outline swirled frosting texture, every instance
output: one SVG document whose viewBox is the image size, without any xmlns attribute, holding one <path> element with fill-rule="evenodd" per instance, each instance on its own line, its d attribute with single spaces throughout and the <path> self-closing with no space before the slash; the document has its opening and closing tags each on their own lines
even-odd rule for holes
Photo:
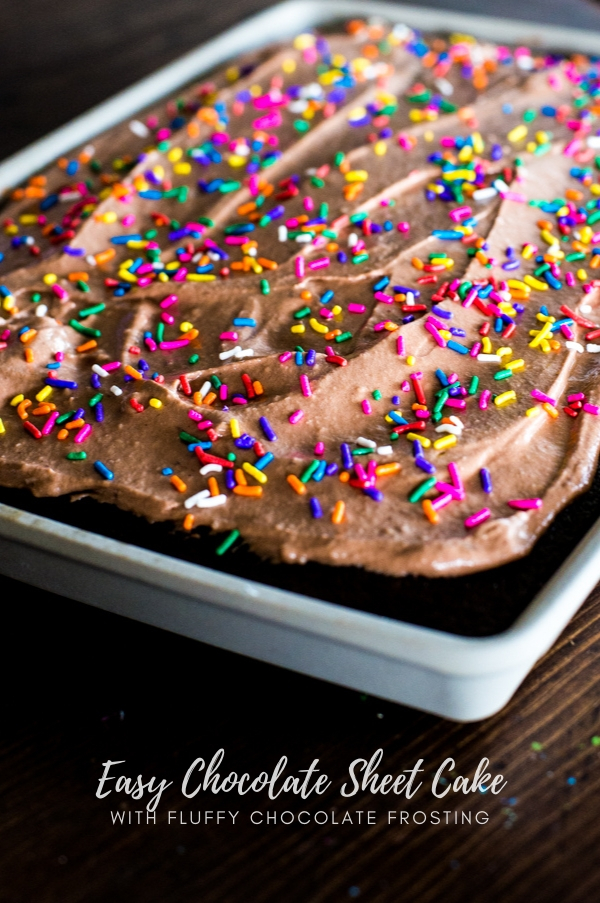
<svg viewBox="0 0 600 903">
<path fill-rule="evenodd" d="M 592 273 L 600 259 L 594 248 L 596 81 L 586 60 L 537 57 L 460 38 L 423 40 L 407 29 L 351 23 L 347 34 L 301 37 L 291 44 L 263 51 L 80 148 L 12 194 L 5 208 L 0 333 L 0 482 L 42 495 L 88 494 L 151 519 L 238 531 L 257 553 L 272 560 L 355 565 L 390 574 L 456 575 L 497 565 L 525 554 L 558 511 L 590 484 L 600 444 L 598 369 L 594 332 L 597 290 Z M 485 510 L 480 526 L 470 527 L 470 516 Z"/>
</svg>

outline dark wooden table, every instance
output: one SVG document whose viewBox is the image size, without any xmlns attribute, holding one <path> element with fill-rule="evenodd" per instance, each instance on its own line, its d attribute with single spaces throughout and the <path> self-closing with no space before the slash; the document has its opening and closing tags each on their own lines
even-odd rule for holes
<svg viewBox="0 0 600 903">
<path fill-rule="evenodd" d="M 0 901 L 8 903 L 242 903 L 329 903 L 351 899 L 413 903 L 522 903 L 582 903 L 600 899 L 600 827 L 597 813 L 600 787 L 600 590 L 596 591 L 502 713 L 480 724 L 461 726 L 223 652 L 4 579 L 0 582 L 3 617 L 1 640 Z M 234 5 L 150 0 L 64 0 L 60 5 L 24 0 L 0 9 L 0 155 L 6 155 L 267 3 L 249 0 Z M 339 792 L 351 759 L 371 756 L 381 746 L 384 770 L 395 774 L 424 758 L 426 780 L 448 755 L 456 760 L 457 773 L 471 774 L 483 756 L 508 781 L 503 793 L 436 801 L 426 792 L 411 801 L 362 793 L 345 802 Z M 316 758 L 334 783 L 324 796 L 301 805 L 289 794 L 278 800 L 205 794 L 185 801 L 178 785 L 195 757 L 210 758 L 220 746 L 226 748 L 226 771 L 270 772 L 281 755 L 289 756 L 288 770 L 295 773 Z M 94 793 L 106 759 L 125 759 L 124 773 L 172 780 L 159 806 L 156 825 L 112 826 L 109 811 L 143 808 L 123 794 L 98 801 Z M 301 810 L 331 812 L 377 812 L 375 825 L 251 825 L 250 812 Z M 501 7 L 504 14 L 600 28 L 600 10 L 583 2 L 530 3 L 525 7 L 512 0 Z M 195 813 L 218 809 L 240 811 L 236 826 L 167 824 L 167 810 Z M 431 810 L 489 812 L 486 825 L 430 824 Z M 387 809 L 426 812 L 425 825 L 387 826 Z M 481 11 L 482 0 L 437 4 Z"/>
</svg>

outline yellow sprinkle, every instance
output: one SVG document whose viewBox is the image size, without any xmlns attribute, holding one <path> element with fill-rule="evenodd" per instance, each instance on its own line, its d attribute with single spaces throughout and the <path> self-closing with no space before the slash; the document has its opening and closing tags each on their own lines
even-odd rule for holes
<svg viewBox="0 0 600 903">
<path fill-rule="evenodd" d="M 492 353 L 492 346 L 491 341 L 487 335 L 482 338 L 482 349 L 483 353 L 488 354 Z"/>
<path fill-rule="evenodd" d="M 187 162 L 181 162 L 174 165 L 173 170 L 175 174 L 180 175 L 188 175 L 191 171 L 191 164 Z"/>
<path fill-rule="evenodd" d="M 388 147 L 384 140 L 380 140 L 375 143 L 374 148 L 374 153 L 378 156 L 384 156 L 387 152 Z"/>
<path fill-rule="evenodd" d="M 334 316 L 338 316 L 342 313 L 342 309 L 340 305 L 335 305 L 331 308 L 331 312 L 332 312 Z"/>
<path fill-rule="evenodd" d="M 536 315 L 536 319 L 537 319 L 541 322 L 550 322 L 552 325 L 555 321 L 555 317 L 549 316 L 550 315 L 545 315 L 540 312 L 539 311 Z"/>
<path fill-rule="evenodd" d="M 437 439 L 433 443 L 433 448 L 438 451 L 442 451 L 448 448 L 450 448 L 457 444 L 457 436 L 453 434 L 449 434 Z"/>
<path fill-rule="evenodd" d="M 545 291 L 549 289 L 548 284 L 528 274 L 524 276 L 524 282 L 531 287 L 541 291 Z"/>
<path fill-rule="evenodd" d="M 282 63 L 282 67 L 283 71 L 287 74 L 292 74 L 296 69 L 296 61 L 293 59 L 285 59 Z"/>
<path fill-rule="evenodd" d="M 465 169 L 462 169 L 444 173 L 444 181 L 453 181 L 458 179 L 465 180 L 470 182 L 476 180 L 476 175 L 475 171 Z"/>
<path fill-rule="evenodd" d="M 522 291 L 528 292 L 529 290 L 528 286 L 522 281 L 517 279 L 509 279 L 507 282 L 508 287 L 518 289 Z M 525 251 L 524 249 L 523 254 L 525 258 Z"/>
<path fill-rule="evenodd" d="M 529 344 L 529 347 L 535 348 L 551 333 L 551 329 L 552 323 L 546 322 L 542 328 L 532 340 Z"/>
<path fill-rule="evenodd" d="M 35 397 L 38 402 L 42 402 L 52 394 L 52 386 L 46 386 L 37 393 Z"/>
<path fill-rule="evenodd" d="M 507 135 L 508 140 L 512 143 L 515 143 L 522 140 L 527 136 L 528 132 L 527 125 L 521 124 L 512 129 Z"/>
<path fill-rule="evenodd" d="M 556 236 L 554 236 L 548 229 L 544 229 L 540 231 L 540 237 L 549 245 L 553 245 L 557 242 Z"/>
<path fill-rule="evenodd" d="M 1 435 L 5 434 L 6 430 L 4 424 L 2 420 L 2 418 L 0 418 L 0 435 Z"/>
<path fill-rule="evenodd" d="M 585 269 L 578 269 L 576 273 L 578 279 L 583 282 L 587 279 L 587 273 Z"/>
<path fill-rule="evenodd" d="M 364 170 L 352 170 L 345 174 L 346 181 L 351 182 L 365 182 L 368 178 L 368 172 Z"/>
<path fill-rule="evenodd" d="M 193 330 L 193 324 L 187 321 L 185 321 L 181 323 L 179 328 L 182 333 L 188 333 L 192 328 Z"/>
<path fill-rule="evenodd" d="M 305 326 L 302 324 L 297 324 L 291 327 L 290 326 L 290 331 L 295 334 L 301 334 L 305 333 Z"/>
<path fill-rule="evenodd" d="M 497 396 L 494 400 L 495 405 L 501 407 L 514 402 L 517 400 L 516 391 L 510 390 Z"/>
<path fill-rule="evenodd" d="M 324 324 L 320 323 L 312 316 L 309 321 L 309 324 L 314 331 L 321 334 L 325 334 L 329 331 L 329 327 Z"/>
<path fill-rule="evenodd" d="M 503 357 L 510 356 L 512 353 L 512 349 L 507 346 L 503 346 L 498 349 L 495 353 L 502 358 Z"/>
<path fill-rule="evenodd" d="M 516 360 L 504 363 L 503 366 L 507 369 L 509 369 L 514 372 L 519 371 L 525 368 L 525 361 L 522 359 L 516 359 Z"/>
<path fill-rule="evenodd" d="M 414 366 L 416 362 L 416 358 L 412 355 L 408 355 L 406 359 L 406 363 L 410 366 Z"/>
<path fill-rule="evenodd" d="M 263 484 L 267 483 L 268 479 L 264 473 L 248 462 L 244 462 L 242 466 L 244 471 L 256 479 L 259 483 Z"/>
<path fill-rule="evenodd" d="M 216 276 L 211 274 L 202 274 L 186 273 L 186 281 L 199 282 L 208 282 L 216 280 Z"/>
<path fill-rule="evenodd" d="M 241 433 L 238 420 L 232 417 L 229 423 L 230 427 L 231 435 L 234 439 L 240 438 Z"/>
<path fill-rule="evenodd" d="M 538 416 L 540 412 L 540 407 L 536 406 L 526 410 L 525 415 L 525 416 L 530 417 L 534 417 Z"/>
<path fill-rule="evenodd" d="M 46 285 L 50 285 L 54 284 L 57 280 L 57 276 L 52 273 L 48 273 L 43 276 L 43 281 Z"/>
<path fill-rule="evenodd" d="M 167 282 L 169 277 L 166 273 L 162 272 L 161 271 L 158 275 L 158 280 L 162 282 Z"/>
<path fill-rule="evenodd" d="M 10 404 L 11 406 L 15 407 L 23 401 L 25 397 L 23 394 L 18 394 L 11 399 Z"/>
<path fill-rule="evenodd" d="M 149 399 L 149 405 L 153 407 L 153 408 L 160 409 L 163 405 L 162 401 L 159 399 L 153 397 Z"/>
<path fill-rule="evenodd" d="M 529 259 L 535 254 L 534 246 L 530 244 L 526 244 L 523 248 L 522 253 L 522 257 L 525 259 Z M 508 280 L 508 284 L 510 288 L 512 283 L 518 282 L 516 280 Z M 515 284 L 511 287 L 517 287 Z"/>
<path fill-rule="evenodd" d="M 429 448 L 431 445 L 431 441 L 430 439 L 419 434 L 412 432 L 406 433 L 406 438 L 411 441 L 416 441 L 420 443 L 424 448 Z"/>
<path fill-rule="evenodd" d="M 167 155 L 168 160 L 173 163 L 175 163 L 180 160 L 183 154 L 183 149 L 179 147 L 175 147 L 170 149 Z"/>
<path fill-rule="evenodd" d="M 14 310 L 16 302 L 14 296 L 9 295 L 4 297 L 2 305 L 4 310 L 9 311 Z"/>
</svg>

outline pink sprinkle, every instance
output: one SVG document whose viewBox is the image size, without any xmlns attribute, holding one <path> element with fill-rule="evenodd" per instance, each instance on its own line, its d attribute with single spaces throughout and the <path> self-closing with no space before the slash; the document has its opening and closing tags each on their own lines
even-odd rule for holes
<svg viewBox="0 0 600 903">
<path fill-rule="evenodd" d="M 173 325 L 175 321 L 175 320 L 174 316 L 164 311 L 161 315 L 161 319 L 164 323 L 168 325 Z"/>
<path fill-rule="evenodd" d="M 310 269 L 315 270 L 329 267 L 330 263 L 330 259 L 327 257 L 323 257 L 321 258 L 317 258 L 316 260 L 310 261 L 308 265 Z"/>
<path fill-rule="evenodd" d="M 562 324 L 560 328 L 562 333 L 566 338 L 568 340 L 572 341 L 575 339 L 575 335 L 570 327 L 566 324 Z"/>
<path fill-rule="evenodd" d="M 64 352 L 62 351 L 57 351 L 54 356 L 56 361 L 61 363 L 64 359 Z M 8 336 L 4 336 L 4 334 L 3 333 L 2 339 L 8 338 Z"/>
<path fill-rule="evenodd" d="M 489 508 L 484 508 L 465 519 L 464 524 L 467 529 L 471 529 L 479 525 L 485 521 L 491 516 L 491 512 Z"/>
<path fill-rule="evenodd" d="M 571 287 L 575 285 L 575 278 L 573 273 L 569 271 L 565 273 L 565 280 L 567 284 L 567 285 Z"/>
<path fill-rule="evenodd" d="M 208 420 L 201 420 L 201 421 L 197 423 L 197 428 L 200 430 L 205 430 L 211 428 L 213 425 L 212 421 Z"/>
<path fill-rule="evenodd" d="M 153 273 L 154 271 L 152 264 L 148 263 L 140 266 L 135 272 L 140 275 L 144 275 L 149 273 Z"/>
<path fill-rule="evenodd" d="M 55 411 L 50 414 L 41 430 L 42 435 L 45 436 L 50 434 L 54 426 L 55 422 L 59 415 L 59 411 Z"/>
<path fill-rule="evenodd" d="M 411 391 L 411 387 L 410 383 L 406 380 L 404 380 L 401 385 L 401 389 L 403 392 L 407 392 Z"/>
<path fill-rule="evenodd" d="M 287 351 L 283 353 L 279 356 L 279 360 L 282 364 L 286 362 L 292 358 L 292 352 Z"/>
<path fill-rule="evenodd" d="M 326 308 L 322 308 L 319 312 L 319 315 L 323 318 L 328 320 L 334 318 L 334 316 L 333 312 Z M 350 311 L 350 307 L 349 305 L 349 309 Z"/>
<path fill-rule="evenodd" d="M 520 510 L 528 510 L 541 508 L 543 504 L 543 500 L 540 498 L 532 498 L 530 499 L 524 499 L 510 500 L 506 503 L 512 508 Z"/>
<path fill-rule="evenodd" d="M 480 342 L 476 342 L 471 348 L 469 353 L 472 358 L 476 358 L 480 352 L 482 347 L 482 345 Z"/>
<path fill-rule="evenodd" d="M 368 400 L 364 399 L 361 403 L 362 408 L 363 412 L 365 415 L 369 415 L 372 413 L 372 409 L 370 404 Z"/>
<path fill-rule="evenodd" d="M 281 115 L 277 110 L 264 116 L 255 119 L 252 124 L 255 129 L 262 129 L 277 128 L 281 125 L 282 121 Z"/>
<path fill-rule="evenodd" d="M 397 340 L 397 356 L 404 356 L 405 352 L 405 344 L 403 335 L 398 335 Z"/>
<path fill-rule="evenodd" d="M 452 494 L 448 493 L 444 493 L 431 501 L 431 503 L 434 510 L 438 510 L 444 507 L 454 500 Z"/>
<path fill-rule="evenodd" d="M 348 306 L 348 312 L 358 314 L 363 314 L 366 310 L 365 305 L 353 303 L 349 303 Z"/>
<path fill-rule="evenodd" d="M 185 281 L 187 274 L 187 269 L 183 267 L 178 269 L 174 276 L 173 275 L 172 280 L 176 282 L 180 282 Z"/>
<path fill-rule="evenodd" d="M 121 361 L 115 361 L 103 364 L 102 363 L 102 368 L 107 371 L 111 372 L 117 369 L 121 366 Z"/>
<path fill-rule="evenodd" d="M 177 340 L 158 343 L 161 350 L 174 350 L 185 347 L 189 344 L 189 339 L 181 339 Z"/>
<path fill-rule="evenodd" d="M 441 481 L 437 481 L 434 488 L 443 493 L 449 493 L 453 499 L 460 501 L 464 499 L 465 495 L 462 483 L 460 489 L 453 484 L 451 484 Z"/>
<path fill-rule="evenodd" d="M 171 306 L 178 301 L 178 295 L 172 294 L 166 297 L 161 301 L 159 306 L 163 309 L 166 309 Z"/>
<path fill-rule="evenodd" d="M 314 208 L 314 202 L 312 198 L 313 197 L 307 196 L 303 198 L 303 205 L 304 209 L 308 212 L 312 211 Z"/>
<path fill-rule="evenodd" d="M 531 396 L 536 400 L 540 402 L 547 403 L 553 406 L 556 406 L 556 400 L 543 393 L 540 390 L 534 389 L 531 392 Z"/>
<path fill-rule="evenodd" d="M 234 236 L 225 236 L 225 244 L 232 245 L 242 245 L 244 244 L 249 240 L 247 235 L 238 236 L 232 235 Z"/>
<path fill-rule="evenodd" d="M 461 220 L 471 216 L 472 212 L 471 208 L 468 206 L 463 206 L 453 210 L 449 212 L 450 219 L 454 222 L 460 222 Z"/>
<path fill-rule="evenodd" d="M 439 347 L 446 347 L 447 344 L 445 340 L 440 334 L 438 330 L 434 324 L 430 320 L 426 320 L 424 325 L 426 330 L 433 336 L 435 340 Z"/>
<path fill-rule="evenodd" d="M 202 415 L 199 413 L 193 410 L 189 410 L 188 413 L 188 417 L 193 420 L 196 421 L 200 422 L 202 419 Z"/>
<path fill-rule="evenodd" d="M 296 278 L 301 279 L 305 276 L 305 263 L 304 259 L 301 255 L 297 255 L 295 259 L 295 272 Z"/>
<path fill-rule="evenodd" d="M 124 216 L 121 221 L 123 226 L 129 226 L 134 224 L 136 218 L 134 214 L 131 214 Z"/>
<path fill-rule="evenodd" d="M 583 406 L 583 411 L 587 412 L 596 416 L 600 413 L 600 407 L 596 405 L 589 403 L 585 403 Z"/>
<path fill-rule="evenodd" d="M 354 467 L 356 475 L 359 480 L 366 481 L 368 480 L 368 475 L 364 468 L 360 463 L 355 463 Z"/>
<path fill-rule="evenodd" d="M 459 473 L 458 468 L 455 462 L 448 462 L 448 470 L 453 484 L 459 492 L 464 494 L 464 487 Z"/>
<path fill-rule="evenodd" d="M 220 334 L 220 341 L 238 341 L 238 336 L 237 332 L 231 332 L 227 331 L 229 332 L 224 332 Z"/>
<path fill-rule="evenodd" d="M 568 396 L 567 400 L 569 403 L 577 401 L 582 401 L 586 398 L 584 393 L 575 393 Z"/>
<path fill-rule="evenodd" d="M 147 286 L 147 285 L 151 284 L 153 280 L 152 279 L 151 277 L 142 277 L 137 280 L 137 285 L 141 287 Z"/>
<path fill-rule="evenodd" d="M 482 391 L 479 402 L 479 408 L 482 410 L 486 410 L 488 407 L 488 403 L 491 396 L 491 391 L 486 389 Z"/>
<path fill-rule="evenodd" d="M 314 450 L 315 455 L 321 455 L 324 453 L 325 449 L 324 442 L 320 441 L 316 443 Z"/>
<path fill-rule="evenodd" d="M 440 140 L 440 145 L 444 147 L 449 147 L 453 148 L 455 145 L 455 139 L 451 136 L 443 136 Z"/>
<path fill-rule="evenodd" d="M 308 378 L 305 373 L 300 376 L 300 385 L 302 393 L 304 397 L 310 397 L 312 394 L 312 390 Z"/>
<path fill-rule="evenodd" d="M 226 401 L 228 397 L 228 388 L 227 384 L 224 383 L 223 382 L 219 388 L 219 397 L 221 401 Z"/>
<path fill-rule="evenodd" d="M 478 296 L 478 290 L 476 287 L 472 287 L 467 293 L 463 301 L 462 306 L 466 308 L 470 307 Z"/>
<path fill-rule="evenodd" d="M 77 444 L 80 444 L 84 442 L 92 432 L 92 426 L 89 424 L 84 424 L 77 432 L 74 438 L 74 442 Z"/>
<path fill-rule="evenodd" d="M 394 300 L 392 296 L 380 291 L 374 293 L 374 298 L 381 303 L 392 304 Z"/>
<path fill-rule="evenodd" d="M 68 292 L 61 286 L 57 283 L 52 284 L 52 290 L 57 297 L 62 301 L 68 300 L 69 296 Z"/>
<path fill-rule="evenodd" d="M 462 410 L 466 409 L 466 402 L 461 399 L 450 397 L 445 402 L 446 406 L 453 407 Z"/>
<path fill-rule="evenodd" d="M 296 424 L 303 419 L 304 415 L 303 411 L 299 409 L 294 412 L 290 415 L 288 419 L 291 424 Z"/>
<path fill-rule="evenodd" d="M 405 234 L 409 232 L 410 228 L 410 224 L 406 221 L 402 221 L 397 224 L 397 230 Z"/>
<path fill-rule="evenodd" d="M 250 193 L 255 197 L 259 195 L 260 193 L 259 183 L 258 176 L 252 175 L 248 181 L 248 185 Z"/>
<path fill-rule="evenodd" d="M 459 381 L 459 375 L 454 372 L 452 372 L 452 373 L 448 375 L 448 383 L 451 384 L 455 382 Z"/>
</svg>

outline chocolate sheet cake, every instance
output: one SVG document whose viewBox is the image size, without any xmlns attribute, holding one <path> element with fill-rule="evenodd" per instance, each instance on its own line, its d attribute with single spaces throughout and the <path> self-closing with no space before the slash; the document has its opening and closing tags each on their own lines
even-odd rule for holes
<svg viewBox="0 0 600 903">
<path fill-rule="evenodd" d="M 581 56 L 562 57 L 483 43 L 464 35 L 422 36 L 407 28 L 353 21 L 336 33 L 299 35 L 294 41 L 250 55 L 71 153 L 9 194 L 2 213 L 0 356 L 0 480 L 5 500 L 77 520 L 57 498 L 92 498 L 112 505 L 74 504 L 92 529 L 119 535 L 119 508 L 145 518 L 144 544 L 208 563 L 311 594 L 459 632 L 490 633 L 507 626 L 595 517 L 594 492 L 570 507 L 528 559 L 526 593 L 495 611 L 516 573 L 512 562 L 529 552 L 560 511 L 592 482 L 600 447 L 598 287 L 593 271 L 600 266 L 597 101 L 600 86 L 596 62 Z M 452 586 L 462 586 L 470 613 L 464 620 L 433 599 Z M 213 557 L 242 539 L 251 550 Z M 227 536 L 207 540 L 208 529 Z"/>
</svg>

